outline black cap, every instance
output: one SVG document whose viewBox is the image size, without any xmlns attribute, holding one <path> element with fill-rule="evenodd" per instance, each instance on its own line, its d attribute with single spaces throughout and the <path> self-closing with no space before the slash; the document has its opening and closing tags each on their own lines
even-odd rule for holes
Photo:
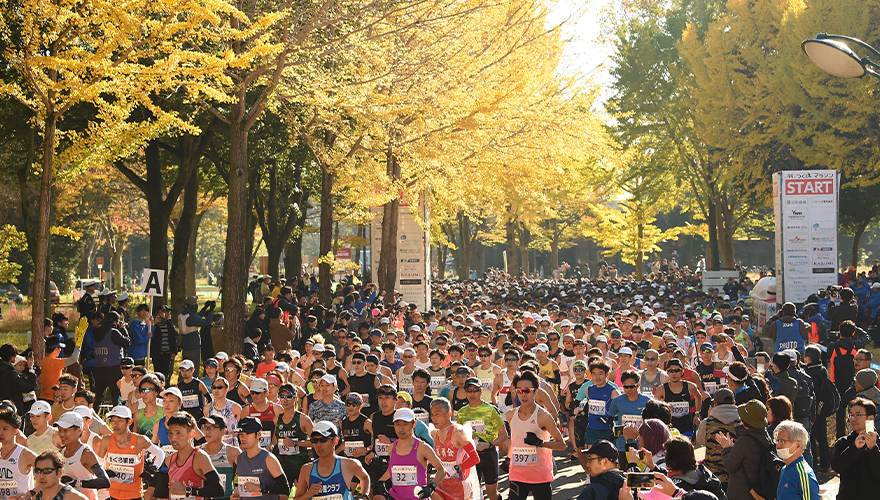
<svg viewBox="0 0 880 500">
<path fill-rule="evenodd" d="M 589 455 L 593 455 L 610 460 L 615 463 L 618 459 L 618 449 L 610 442 L 606 440 L 598 440 L 587 450 L 583 450 L 582 453 Z"/>
<path fill-rule="evenodd" d="M 465 381 L 464 386 L 465 388 L 469 386 L 469 385 L 473 385 L 478 387 L 482 387 L 481 381 L 478 378 L 474 377 L 470 377 Z"/>
<path fill-rule="evenodd" d="M 252 433 L 260 433 L 263 429 L 261 422 L 257 418 L 253 417 L 246 417 L 238 421 L 236 432 L 251 434 Z"/>
<path fill-rule="evenodd" d="M 120 364 L 121 367 L 125 368 L 134 366 L 134 360 L 130 357 L 125 357 L 121 359 Z"/>
<path fill-rule="evenodd" d="M 205 425 L 212 425 L 220 427 L 225 429 L 227 426 L 225 419 L 220 415 L 214 415 L 201 418 L 198 422 L 199 429 Z"/>
</svg>

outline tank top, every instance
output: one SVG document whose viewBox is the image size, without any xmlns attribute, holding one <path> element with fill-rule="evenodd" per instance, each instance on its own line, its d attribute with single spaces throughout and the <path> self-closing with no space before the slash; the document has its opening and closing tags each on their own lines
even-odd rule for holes
<svg viewBox="0 0 880 500">
<path fill-rule="evenodd" d="M 90 446 L 86 444 L 81 444 L 75 453 L 70 457 L 65 456 L 62 450 L 63 463 L 63 474 L 75 480 L 87 480 L 97 478 L 94 474 L 83 466 L 81 462 L 83 453 L 86 449 L 91 450 Z M 91 500 L 96 500 L 96 490 L 87 488 L 78 488 L 79 491 Z"/>
<path fill-rule="evenodd" d="M 274 453 L 279 459 L 283 467 L 295 469 L 300 468 L 311 460 L 308 448 L 299 448 L 299 442 L 308 439 L 300 425 L 302 413 L 295 410 L 291 421 L 286 423 L 284 420 L 284 415 L 279 415 L 274 431 L 277 438 L 277 444 Z M 293 440 L 293 446 L 288 446 L 284 444 L 284 438 L 288 438 Z"/>
<path fill-rule="evenodd" d="M 476 376 L 480 381 L 482 392 L 481 397 L 484 401 L 491 402 L 492 390 L 494 386 L 494 380 L 495 376 L 494 371 L 494 365 L 490 365 L 488 369 L 483 369 L 481 364 L 475 371 Z"/>
<path fill-rule="evenodd" d="M 350 374 L 348 378 L 348 382 L 351 390 L 350 391 L 361 395 L 363 400 L 363 408 L 365 411 L 377 408 L 377 391 L 375 384 L 376 375 L 368 372 L 360 376 Z"/>
<path fill-rule="evenodd" d="M 220 482 L 224 487 L 224 495 L 216 498 L 229 498 L 233 491 L 233 483 L 234 469 L 228 457 L 228 445 L 222 442 L 221 449 L 215 455 L 209 455 L 211 461 L 220 478 Z"/>
<path fill-rule="evenodd" d="M 136 387 L 133 383 L 125 381 L 125 378 L 121 378 L 119 383 L 121 403 L 127 401 L 132 393 Z"/>
<path fill-rule="evenodd" d="M 279 495 L 275 494 L 268 494 L 260 492 L 250 492 L 245 490 L 245 483 L 252 482 L 258 484 L 264 489 L 270 488 L 274 484 L 274 480 L 272 476 L 268 471 L 266 463 L 269 452 L 264 449 L 260 449 L 256 456 L 250 458 L 245 450 L 237 458 L 238 492 L 242 498 L 260 498 L 268 500 L 279 500 Z"/>
<path fill-rule="evenodd" d="M 237 380 L 235 385 L 227 391 L 227 399 L 233 401 L 237 403 L 242 407 L 247 406 L 248 402 L 243 399 L 239 394 L 238 390 L 241 384 L 241 382 Z"/>
<path fill-rule="evenodd" d="M 151 417 L 145 417 L 145 408 L 141 408 L 138 410 L 137 429 L 137 433 L 145 436 L 150 440 L 152 437 L 152 430 L 155 422 L 164 417 L 164 408 L 158 405 L 156 414 Z"/>
<path fill-rule="evenodd" d="M 537 405 L 534 411 L 525 421 L 519 416 L 519 410 L 515 410 L 510 421 L 511 433 L 511 443 L 508 453 L 510 459 L 509 480 L 530 484 L 548 483 L 553 481 L 553 472 L 552 451 L 547 448 L 539 448 L 523 443 L 527 432 L 534 432 L 540 439 L 549 440 L 549 433 L 541 428 L 537 421 L 540 409 Z"/>
<path fill-rule="evenodd" d="M 222 416 L 226 422 L 227 430 L 227 434 L 223 436 L 222 441 L 227 444 L 232 445 L 236 445 L 237 439 L 233 433 L 235 428 L 237 427 L 237 420 L 234 415 L 233 410 L 233 402 L 227 399 L 226 403 L 222 409 L 218 410 L 215 406 L 216 401 L 211 403 L 208 407 L 208 416 Z"/>
<path fill-rule="evenodd" d="M 398 441 L 392 444 L 388 467 L 392 483 L 389 493 L 396 500 L 418 500 L 415 490 L 416 486 L 427 486 L 427 469 L 418 459 L 417 454 L 418 448 L 422 441 L 417 438 L 413 438 L 413 447 L 409 450 L 400 450 L 407 453 L 399 456 L 397 450 Z"/>
<path fill-rule="evenodd" d="M 183 465 L 178 465 L 179 452 L 174 452 L 171 456 L 170 464 L 168 468 L 168 474 L 169 482 L 180 482 L 184 487 L 200 488 L 204 486 L 204 479 L 198 476 L 193 466 L 194 457 L 199 449 L 197 446 L 192 452 Z M 189 498 L 184 495 L 177 495 L 171 494 L 169 500 L 183 500 Z M 198 500 L 203 497 L 193 497 Z"/>
<path fill-rule="evenodd" d="M 372 428 L 373 434 L 373 444 L 376 458 L 383 461 L 387 461 L 389 457 L 390 447 L 388 444 L 379 443 L 376 438 L 382 434 L 392 440 L 397 440 L 397 435 L 393 423 L 393 412 L 388 415 L 384 415 L 382 411 L 377 411 L 371 415 Z"/>
<path fill-rule="evenodd" d="M 345 381 L 340 377 L 340 373 L 343 367 L 339 365 L 335 365 L 334 367 L 327 370 L 327 373 L 334 375 L 337 379 L 337 388 L 340 394 L 348 387 Z"/>
<path fill-rule="evenodd" d="M 429 373 L 430 379 L 429 384 L 429 388 L 436 393 L 439 389 L 446 385 L 446 372 L 445 368 L 440 368 L 436 370 L 429 367 L 425 370 Z"/>
<path fill-rule="evenodd" d="M 706 391 L 710 394 L 714 394 L 717 388 L 718 379 L 715 375 L 715 364 L 713 363 L 706 365 L 701 361 L 696 365 L 695 369 Z"/>
<path fill-rule="evenodd" d="M 178 382 L 177 386 L 180 390 L 183 397 L 181 407 L 182 410 L 192 415 L 197 421 L 202 418 L 204 409 L 206 402 L 204 395 L 200 391 L 201 382 L 194 378 L 189 383 L 183 382 Z"/>
<path fill-rule="evenodd" d="M 454 423 L 446 429 L 446 435 L 442 442 L 439 439 L 442 431 L 438 430 L 437 440 L 435 440 L 435 451 L 446 470 L 447 476 L 438 486 L 437 491 L 445 500 L 461 499 L 465 498 L 463 485 L 464 483 L 459 477 L 455 467 L 459 449 L 455 448 L 452 444 L 452 436 L 455 430 L 459 427 Z"/>
<path fill-rule="evenodd" d="M 652 397 L 657 387 L 660 387 L 662 384 L 662 376 L 660 371 L 658 370 L 653 380 L 648 380 L 646 375 L 646 371 L 643 371 L 641 375 L 640 393 L 648 397 Z M 619 387 L 623 387 L 620 384 Z"/>
<path fill-rule="evenodd" d="M 607 406 L 612 397 L 614 390 L 610 384 L 606 383 L 603 387 L 598 387 L 594 385 L 587 388 L 587 393 L 589 421 L 588 428 L 598 430 L 608 430 L 609 426 L 598 419 L 607 416 Z"/>
<path fill-rule="evenodd" d="M 106 367 L 119 366 L 123 355 L 123 351 L 122 347 L 113 343 L 112 338 L 115 328 L 111 328 L 101 340 L 95 342 L 95 367 Z"/>
<path fill-rule="evenodd" d="M 413 384 L 412 373 L 408 374 L 404 373 L 404 369 L 399 369 L 396 375 L 398 380 L 398 390 L 405 392 L 411 395 L 415 394 L 414 393 L 414 388 Z"/>
<path fill-rule="evenodd" d="M 52 427 L 50 427 L 41 435 L 37 435 L 36 432 L 27 437 L 27 448 L 29 449 L 38 455 L 44 451 L 51 449 L 53 450 L 57 450 L 53 442 L 54 431 Z"/>
<path fill-rule="evenodd" d="M 673 427 L 677 428 L 682 433 L 693 432 L 694 426 L 691 414 L 694 412 L 695 404 L 691 398 L 687 384 L 683 383 L 682 393 L 674 393 L 667 382 L 664 386 L 665 401 L 669 404 L 672 417 L 671 422 Z"/>
<path fill-rule="evenodd" d="M 24 447 L 20 445 L 16 445 L 16 447 L 10 455 L 8 459 L 4 460 L 0 456 L 0 499 L 4 499 L 25 493 L 34 487 L 33 473 L 21 474 L 19 467 L 20 456 Z"/>
<path fill-rule="evenodd" d="M 275 405 L 269 402 L 267 409 L 263 411 L 258 411 L 252 403 L 248 408 L 249 410 L 249 416 L 256 418 L 261 421 L 262 427 L 263 429 L 260 434 L 260 447 L 267 448 L 271 447 L 271 442 L 275 427 L 274 421 L 275 415 Z"/>
<path fill-rule="evenodd" d="M 118 447 L 116 436 L 111 435 L 107 454 L 104 458 L 104 468 L 115 472 L 115 477 L 110 478 L 110 485 L 109 492 L 111 497 L 118 500 L 125 500 L 141 498 L 143 494 L 142 482 L 139 477 L 143 471 L 143 454 L 136 453 L 137 445 L 137 435 L 132 433 L 129 445 L 123 449 Z"/>
<path fill-rule="evenodd" d="M 344 444 L 344 453 L 346 457 L 352 458 L 353 450 L 359 448 L 365 448 L 369 446 L 370 436 L 364 429 L 364 425 L 367 419 L 365 415 L 359 414 L 357 418 L 353 421 L 349 418 L 343 419 L 341 423 L 341 433 Z M 355 458 L 364 463 L 365 456 Z"/>
<path fill-rule="evenodd" d="M 508 411 L 514 407 L 512 399 L 507 397 L 510 392 L 511 380 L 506 369 L 501 372 L 502 378 L 502 387 L 499 393 L 498 404 L 499 409 L 503 415 L 506 415 Z M 511 401 L 507 402 L 509 398 Z"/>
<path fill-rule="evenodd" d="M 45 500 L 63 500 L 66 492 L 74 489 L 67 485 L 63 485 L 59 491 L 55 496 L 50 499 Z M 35 500 L 44 500 L 43 491 L 41 491 L 36 494 Z M 0 498 L 5 498 L 1 494 Z"/>
<path fill-rule="evenodd" d="M 309 476 L 309 485 L 321 483 L 322 487 L 320 492 L 311 498 L 314 500 L 352 500 L 352 496 L 341 470 L 341 458 L 336 456 L 334 467 L 332 472 L 329 476 L 324 477 L 319 474 L 317 459 L 313 464 Z"/>
<path fill-rule="evenodd" d="M 803 354 L 805 350 L 805 343 L 803 338 L 800 333 L 800 323 L 796 321 L 789 323 L 785 323 L 780 320 L 776 320 L 776 333 L 775 352 L 780 352 L 786 349 L 794 349 Z"/>
</svg>

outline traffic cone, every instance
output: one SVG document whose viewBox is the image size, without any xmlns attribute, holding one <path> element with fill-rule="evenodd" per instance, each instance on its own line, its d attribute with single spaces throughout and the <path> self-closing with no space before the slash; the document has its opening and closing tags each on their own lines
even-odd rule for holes
<svg viewBox="0 0 880 500">
<path fill-rule="evenodd" d="M 10 311 L 10 315 L 12 316 L 16 316 L 17 315 L 16 304 L 14 300 L 12 302 L 12 307 Z"/>
</svg>

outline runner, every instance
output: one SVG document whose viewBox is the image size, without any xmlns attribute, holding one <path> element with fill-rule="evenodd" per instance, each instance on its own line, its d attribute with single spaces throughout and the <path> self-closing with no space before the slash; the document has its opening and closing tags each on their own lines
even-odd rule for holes
<svg viewBox="0 0 880 500">
<path fill-rule="evenodd" d="M 182 500 L 189 497 L 195 497 L 195 499 L 221 497 L 224 493 L 223 484 L 208 455 L 202 449 L 192 447 L 192 441 L 196 434 L 196 423 L 191 414 L 181 411 L 175 413 L 167 419 L 167 432 L 173 451 L 163 462 L 168 471 L 168 481 L 156 485 L 156 497 L 161 498 L 169 498 L 173 500 Z"/>
<path fill-rule="evenodd" d="M 51 407 L 46 401 L 35 401 L 28 413 L 34 432 L 27 437 L 27 447 L 37 455 L 47 450 L 58 450 L 60 446 L 56 433 L 55 427 L 49 425 L 49 421 L 51 414 Z"/>
<path fill-rule="evenodd" d="M 502 371 L 500 367 L 493 363 L 494 356 L 491 347 L 481 345 L 478 349 L 478 355 L 481 363 L 475 368 L 475 375 L 481 382 L 482 393 L 481 398 L 486 401 L 496 405 L 494 386 L 495 379 Z"/>
<path fill-rule="evenodd" d="M 412 395 L 412 406 L 418 417 L 421 418 L 418 410 L 423 410 L 426 414 L 430 412 L 430 405 L 433 398 L 430 395 L 430 384 L 431 376 L 425 369 L 417 368 L 412 375 L 414 391 Z"/>
<path fill-rule="evenodd" d="M 148 438 L 152 438 L 154 426 L 164 415 L 164 409 L 160 406 L 157 403 L 161 386 L 159 380 L 153 375 L 146 375 L 140 378 L 137 391 L 139 396 L 138 403 L 132 408 L 134 419 L 134 424 L 138 434 L 144 435 Z M 139 404 L 143 404 L 142 408 Z"/>
<path fill-rule="evenodd" d="M 292 481 L 299 477 L 301 468 L 311 460 L 309 452 L 311 445 L 308 439 L 312 432 L 313 423 L 311 419 L 296 409 L 298 397 L 296 388 L 290 384 L 284 384 L 279 389 L 279 398 L 283 411 L 275 417 L 275 432 L 273 439 L 274 453 L 278 458 L 286 476 Z"/>
<path fill-rule="evenodd" d="M 265 379 L 257 378 L 251 381 L 250 392 L 254 402 L 241 410 L 241 418 L 251 417 L 256 418 L 262 423 L 263 429 L 260 435 L 260 446 L 267 449 L 272 449 L 272 441 L 275 429 L 275 417 L 283 411 L 281 406 L 269 401 L 267 397 L 268 383 Z"/>
<path fill-rule="evenodd" d="M 620 392 L 609 384 L 607 377 L 610 367 L 602 360 L 593 360 L 589 366 L 593 384 L 586 389 L 586 396 L 583 401 L 581 411 L 586 410 L 589 415 L 589 421 L 584 438 L 584 445 L 591 445 L 596 441 L 603 439 L 608 440 L 612 437 L 608 419 L 608 406 L 611 400 L 620 395 Z"/>
<path fill-rule="evenodd" d="M 378 376 L 372 373 L 366 372 L 366 355 L 361 352 L 355 352 L 352 356 L 351 366 L 353 371 L 348 378 L 350 392 L 360 394 L 362 397 L 364 408 L 369 411 L 374 411 L 376 407 L 377 390 L 381 384 Z"/>
<path fill-rule="evenodd" d="M 403 365 L 395 374 L 397 380 L 398 390 L 413 395 L 415 390 L 413 384 L 413 374 L 416 369 L 415 363 L 416 359 L 416 353 L 414 349 L 409 347 L 404 349 L 402 356 Z"/>
<path fill-rule="evenodd" d="M 208 416 L 219 416 L 223 418 L 227 426 L 227 431 L 223 436 L 223 442 L 234 446 L 237 442 L 233 432 L 241 415 L 241 406 L 237 403 L 227 399 L 227 395 L 229 388 L 229 382 L 223 377 L 218 376 L 214 380 L 211 385 L 213 401 L 207 404 L 204 414 Z"/>
<path fill-rule="evenodd" d="M 260 442 L 260 434 L 263 430 L 262 422 L 253 417 L 244 417 L 239 422 L 237 431 L 242 453 L 238 456 L 237 463 L 238 486 L 237 492 L 241 498 L 260 498 L 268 500 L 280 500 L 281 496 L 287 496 L 291 489 L 280 463 L 276 457 L 261 447 Z"/>
<path fill-rule="evenodd" d="M 225 440 L 228 424 L 220 414 L 201 418 L 199 422 L 199 427 L 207 440 L 202 449 L 209 457 L 220 478 L 220 482 L 224 489 L 223 499 L 228 498 L 234 493 L 234 477 L 237 460 L 241 450 L 235 446 L 227 444 Z"/>
<path fill-rule="evenodd" d="M 448 400 L 444 398 L 439 398 L 432 403 L 432 420 L 437 429 L 431 431 L 432 437 L 436 444 L 434 448 L 446 471 L 447 478 L 438 484 L 436 493 L 446 500 L 467 500 L 477 497 L 482 498 L 479 481 L 474 466 L 480 463 L 480 459 L 468 432 L 461 426 L 451 421 L 451 407 Z M 469 379 L 467 386 L 477 394 L 481 393 L 481 382 L 477 379 Z M 494 462 L 497 469 L 497 454 Z"/>
<path fill-rule="evenodd" d="M 426 444 L 414 437 L 413 432 L 415 425 L 415 416 L 412 410 L 407 408 L 403 408 L 394 412 L 393 423 L 397 439 L 390 447 L 390 453 L 387 470 L 379 480 L 384 484 L 378 488 L 382 490 L 388 486 L 386 482 L 390 480 L 391 486 L 378 495 L 374 495 L 373 500 L 384 498 L 391 500 L 413 500 L 430 498 L 437 486 L 447 475 L 446 470 L 434 450 Z M 436 469 L 436 473 L 429 482 L 428 478 L 427 469 L 428 463 Z"/>
<path fill-rule="evenodd" d="M 548 500 L 552 498 L 553 466 L 552 450 L 565 450 L 566 446 L 553 418 L 545 409 L 535 404 L 534 398 L 539 385 L 538 379 L 532 372 L 525 372 L 516 376 L 512 382 L 512 387 L 520 401 L 520 407 L 508 411 L 506 418 L 511 427 L 510 468 L 509 476 L 510 488 L 509 500 L 525 500 L 530 492 L 536 500 Z"/>
<path fill-rule="evenodd" d="M 16 442 L 17 437 L 21 423 L 21 419 L 12 408 L 0 409 L 0 500 L 17 500 L 19 495 L 23 495 L 34 487 L 34 480 L 33 471 L 36 456 L 32 451 Z M 60 464 L 57 468 L 59 479 L 62 473 Z"/>
<path fill-rule="evenodd" d="M 59 452 L 54 450 L 48 450 L 35 457 L 34 466 L 34 472 L 37 478 L 37 487 L 28 494 L 23 494 L 20 498 L 30 500 L 86 500 L 87 497 L 70 486 L 61 482 L 62 478 L 64 462 Z M 0 498 L 4 498 L 0 492 Z"/>
<path fill-rule="evenodd" d="M 658 389 L 655 395 L 658 400 L 669 403 L 672 416 L 672 425 L 683 435 L 691 437 L 696 427 L 699 423 L 699 415 L 694 411 L 697 406 L 702 407 L 702 395 L 698 387 L 691 382 L 682 380 L 683 363 L 677 359 L 672 359 L 667 364 L 667 373 L 670 381 Z"/>
<path fill-rule="evenodd" d="M 668 376 L 665 371 L 659 369 L 660 353 L 654 349 L 650 349 L 646 351 L 644 359 L 645 364 L 645 368 L 640 375 L 640 393 L 650 398 L 653 397 L 655 390 L 668 381 Z"/>
<path fill-rule="evenodd" d="M 396 435 L 393 418 L 397 401 L 397 396 L 395 387 L 391 385 L 381 385 L 378 390 L 378 411 L 373 412 L 370 417 L 373 441 L 370 451 L 365 457 L 365 461 L 373 486 L 373 497 L 377 496 L 380 479 L 387 471 L 390 454 L 389 452 L 392 440 Z"/>
<path fill-rule="evenodd" d="M 324 374 L 320 379 L 317 386 L 316 395 L 316 400 L 308 406 L 309 416 L 313 422 L 320 421 L 328 421 L 333 423 L 338 426 L 346 416 L 344 403 L 336 397 L 337 383 L 335 376 L 328 374 Z"/>
<path fill-rule="evenodd" d="M 186 359 L 179 364 L 179 372 L 180 378 L 177 385 L 182 395 L 182 409 L 193 416 L 197 420 L 202 418 L 208 394 L 211 394 L 203 382 L 195 377 L 195 367 L 193 361 Z"/>
<path fill-rule="evenodd" d="M 116 406 L 108 414 L 112 434 L 103 438 L 98 451 L 98 455 L 103 458 L 103 462 L 110 480 L 109 497 L 115 500 L 126 500 L 139 499 L 144 495 L 143 484 L 140 478 L 144 470 L 144 462 L 148 452 L 155 468 L 161 467 L 166 454 L 145 436 L 131 432 L 132 413 L 130 409 L 124 406 Z"/>
<path fill-rule="evenodd" d="M 293 500 L 306 500 L 312 498 L 323 500 L 352 500 L 353 496 L 349 486 L 354 480 L 358 480 L 360 491 L 370 492 L 370 479 L 359 460 L 337 456 L 335 452 L 339 442 L 339 433 L 336 426 L 329 422 L 323 421 L 317 423 L 312 430 L 309 439 L 318 458 L 310 463 L 303 467 L 297 479 L 297 495 Z"/>
<path fill-rule="evenodd" d="M 84 444 L 80 440 L 86 425 L 82 417 L 77 411 L 66 413 L 54 424 L 57 428 L 58 437 L 62 447 L 61 451 L 63 459 L 64 475 L 62 482 L 69 484 L 83 493 L 90 500 L 97 499 L 96 489 L 109 488 L 111 484 L 106 472 L 89 444 Z"/>
<path fill-rule="evenodd" d="M 361 413 L 363 407 L 363 403 L 360 395 L 355 393 L 349 393 L 345 399 L 345 407 L 348 416 L 341 423 L 342 442 L 343 452 L 346 457 L 353 458 L 365 464 L 365 456 L 369 453 L 372 448 L 371 444 L 372 428 L 371 420 Z"/>
<path fill-rule="evenodd" d="M 491 500 L 498 500 L 498 489 L 499 461 L 498 446 L 506 445 L 508 441 L 508 434 L 503 417 L 498 409 L 493 405 L 481 400 L 482 391 L 475 390 L 482 387 L 482 380 L 471 378 L 465 382 L 468 398 L 468 404 L 458 412 L 457 418 L 458 424 L 470 424 L 476 444 L 475 448 L 479 457 L 479 463 L 477 467 L 478 479 L 486 485 L 487 494 Z"/>
</svg>

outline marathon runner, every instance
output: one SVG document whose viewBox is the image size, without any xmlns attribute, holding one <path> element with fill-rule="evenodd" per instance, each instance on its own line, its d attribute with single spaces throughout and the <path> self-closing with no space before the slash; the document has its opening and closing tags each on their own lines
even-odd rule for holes
<svg viewBox="0 0 880 500">
<path fill-rule="evenodd" d="M 356 479 L 361 492 L 369 492 L 371 487 L 370 478 L 364 469 L 360 461 L 350 458 L 337 456 L 336 449 L 340 442 L 339 437 L 339 432 L 335 425 L 329 422 L 322 421 L 315 424 L 309 436 L 317 459 L 305 465 L 301 470 L 297 480 L 297 494 L 293 500 L 353 500 L 351 486 Z"/>
<path fill-rule="evenodd" d="M 64 468 L 62 482 L 80 490 L 89 500 L 94 500 L 98 497 L 95 490 L 109 488 L 111 484 L 106 472 L 90 445 L 82 443 L 80 439 L 87 425 L 78 411 L 64 413 L 55 424 L 62 448 L 61 453 L 63 458 Z"/>
<path fill-rule="evenodd" d="M 397 439 L 390 446 L 387 470 L 380 478 L 379 495 L 374 495 L 373 500 L 413 500 L 430 498 L 437 486 L 447 475 L 446 470 L 437 455 L 431 447 L 414 437 L 415 415 L 411 409 L 403 408 L 394 412 L 392 419 Z M 432 465 L 436 472 L 430 481 L 427 471 L 428 464 Z"/>
<path fill-rule="evenodd" d="M 33 472 L 36 455 L 30 450 L 15 441 L 22 423 L 20 417 L 14 410 L 5 408 L 0 410 L 0 500 L 16 500 L 34 487 L 34 476 Z M 57 466 L 58 472 L 59 479 L 61 466 Z"/>
<path fill-rule="evenodd" d="M 206 441 L 202 449 L 209 457 L 220 478 L 220 482 L 224 489 L 223 495 L 220 499 L 230 498 L 234 491 L 234 477 L 237 460 L 241 450 L 235 446 L 227 444 L 225 440 L 228 424 L 221 415 L 202 417 L 199 422 L 199 428 L 205 437 Z"/>
<path fill-rule="evenodd" d="M 508 434 L 504 418 L 497 407 L 481 399 L 482 389 L 483 381 L 475 378 L 468 378 L 465 383 L 465 387 L 468 397 L 468 405 L 459 410 L 457 417 L 457 423 L 470 425 L 476 444 L 475 448 L 479 458 L 477 469 L 479 479 L 486 487 L 487 494 L 490 500 L 498 500 L 498 489 L 499 461 L 498 446 L 506 444 L 508 440 Z M 432 412 L 432 419 L 436 427 L 440 427 Z"/>
<path fill-rule="evenodd" d="M 481 462 L 473 442 L 463 427 L 451 421 L 451 407 L 448 400 L 444 398 L 439 398 L 432 403 L 432 420 L 436 428 L 430 432 L 435 444 L 434 448 L 446 471 L 447 477 L 437 485 L 436 493 L 445 500 L 469 500 L 473 498 L 481 498 L 480 484 L 476 477 L 474 466 Z M 480 383 L 478 379 L 469 379 L 468 385 L 477 395 L 480 391 Z M 498 462 L 496 454 L 495 463 L 497 469 Z"/>
<path fill-rule="evenodd" d="M 241 446 L 241 452 L 237 460 L 237 471 L 238 483 L 236 493 L 242 498 L 260 498 L 268 500 L 280 500 L 281 496 L 288 496 L 291 488 L 278 459 L 261 446 L 260 442 L 263 429 L 262 423 L 254 417 L 244 417 L 239 421 L 239 425 L 236 430 Z"/>
<path fill-rule="evenodd" d="M 298 397 L 296 388 L 290 384 L 284 384 L 279 389 L 279 398 L 283 412 L 277 415 L 275 419 L 275 431 L 272 442 L 274 449 L 274 453 L 278 458 L 286 475 L 291 481 L 299 477 L 301 468 L 311 460 L 309 450 L 311 446 L 308 437 L 312 432 L 313 423 L 309 417 L 296 409 Z"/>
<path fill-rule="evenodd" d="M 131 500 L 143 498 L 144 490 L 141 476 L 144 470 L 146 451 L 152 458 L 152 469 L 157 469 L 164 463 L 165 453 L 145 436 L 131 432 L 132 414 L 131 410 L 125 406 L 116 406 L 107 414 L 113 434 L 103 437 L 98 453 L 103 459 L 104 466 L 110 479 L 109 496 L 115 500 Z"/>
</svg>

